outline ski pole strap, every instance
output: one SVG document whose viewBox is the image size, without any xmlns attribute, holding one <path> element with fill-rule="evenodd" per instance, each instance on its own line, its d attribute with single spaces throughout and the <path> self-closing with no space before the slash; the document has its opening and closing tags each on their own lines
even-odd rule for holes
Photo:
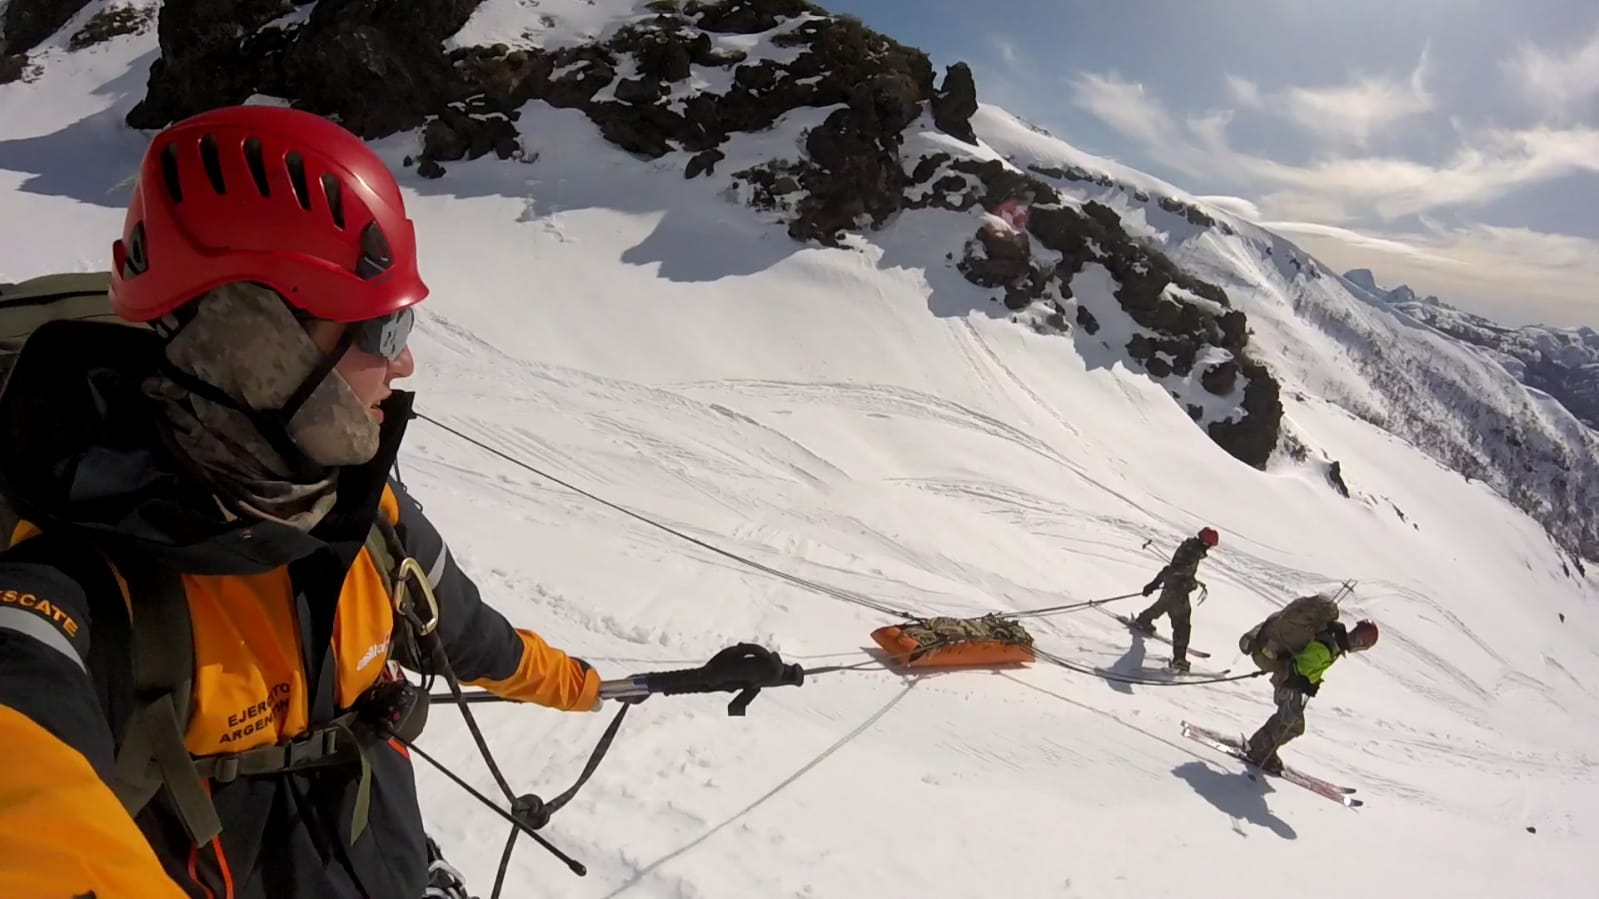
<svg viewBox="0 0 1599 899">
<path fill-rule="evenodd" d="M 593 751 L 581 774 L 571 787 L 547 802 L 532 794 L 526 794 L 518 798 L 512 805 L 512 813 L 534 829 L 540 829 L 548 823 L 552 815 L 566 805 L 594 773 L 611 746 L 631 704 L 622 704 Z"/>
<path fill-rule="evenodd" d="M 600 698 L 636 702 L 655 694 L 674 695 L 721 692 L 737 692 L 738 696 L 729 704 L 728 715 L 743 716 L 748 705 L 763 687 L 803 685 L 805 673 L 800 665 L 784 663 L 778 654 L 758 645 L 743 643 L 718 652 L 707 664 L 698 668 L 641 674 L 625 679 L 602 682 Z"/>
</svg>

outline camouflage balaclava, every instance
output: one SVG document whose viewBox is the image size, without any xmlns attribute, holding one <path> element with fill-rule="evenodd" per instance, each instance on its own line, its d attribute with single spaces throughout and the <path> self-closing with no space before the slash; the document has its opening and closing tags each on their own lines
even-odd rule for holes
<svg viewBox="0 0 1599 899">
<path fill-rule="evenodd" d="M 243 412 L 194 394 L 165 375 L 155 375 L 146 382 L 145 391 L 162 402 L 170 431 L 179 448 L 206 472 L 219 494 L 237 512 L 310 530 L 327 514 L 335 502 L 338 467 L 368 463 L 378 450 L 378 427 L 358 397 L 337 372 L 329 372 L 288 423 L 289 436 L 304 460 L 286 460 Z M 267 287 L 235 282 L 213 290 L 194 305 L 194 317 L 179 329 L 166 346 L 167 360 L 178 369 L 213 386 L 246 407 L 257 410 L 280 410 L 325 357 L 280 297 Z"/>
</svg>

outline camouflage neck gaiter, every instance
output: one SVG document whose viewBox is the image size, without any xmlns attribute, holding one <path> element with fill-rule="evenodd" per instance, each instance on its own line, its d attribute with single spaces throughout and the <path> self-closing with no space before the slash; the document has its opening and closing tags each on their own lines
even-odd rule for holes
<svg viewBox="0 0 1599 899">
<path fill-rule="evenodd" d="M 193 394 L 162 373 L 147 379 L 144 392 L 162 402 L 169 430 L 178 447 L 207 473 L 225 508 L 242 515 L 280 522 L 308 532 L 324 518 L 335 502 L 338 467 L 369 462 L 378 449 L 378 427 L 346 382 L 334 371 L 322 380 L 288 425 L 289 436 L 304 460 L 286 460 L 242 412 Z M 255 284 L 236 283 L 217 288 L 197 302 L 195 317 L 170 340 L 165 351 L 171 365 L 215 387 L 252 410 L 281 409 L 324 356 L 276 293 Z"/>
</svg>

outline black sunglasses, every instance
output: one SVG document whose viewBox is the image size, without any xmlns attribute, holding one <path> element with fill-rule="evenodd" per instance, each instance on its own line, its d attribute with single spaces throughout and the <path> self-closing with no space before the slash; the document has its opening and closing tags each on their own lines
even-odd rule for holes
<svg viewBox="0 0 1599 899">
<path fill-rule="evenodd" d="M 379 317 L 351 323 L 347 326 L 353 335 L 353 345 L 370 354 L 383 357 L 392 362 L 399 359 L 406 347 L 414 324 L 414 310 L 410 307 Z"/>
</svg>

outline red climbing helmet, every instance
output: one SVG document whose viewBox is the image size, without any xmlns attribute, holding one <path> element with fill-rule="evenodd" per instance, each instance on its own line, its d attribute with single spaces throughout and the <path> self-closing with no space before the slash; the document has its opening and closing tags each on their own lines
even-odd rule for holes
<svg viewBox="0 0 1599 899">
<path fill-rule="evenodd" d="M 413 306 L 429 294 L 417 270 L 415 233 L 392 173 L 364 142 L 334 122 L 307 112 L 278 107 L 234 106 L 205 112 L 175 123 L 156 135 L 146 151 L 125 221 L 123 237 L 114 244 L 110 301 L 120 317 L 135 322 L 153 321 L 226 282 L 248 281 L 264 284 L 313 317 L 344 322 L 373 319 Z"/>
<path fill-rule="evenodd" d="M 1218 545 L 1219 541 L 1219 533 L 1214 529 L 1208 526 L 1201 529 L 1198 535 L 1200 539 L 1210 547 L 1214 547 Z"/>
<path fill-rule="evenodd" d="M 1362 649 L 1368 649 L 1376 644 L 1379 636 L 1378 626 L 1370 620 L 1361 620 L 1349 632 L 1349 642 L 1353 648 Z"/>
</svg>

